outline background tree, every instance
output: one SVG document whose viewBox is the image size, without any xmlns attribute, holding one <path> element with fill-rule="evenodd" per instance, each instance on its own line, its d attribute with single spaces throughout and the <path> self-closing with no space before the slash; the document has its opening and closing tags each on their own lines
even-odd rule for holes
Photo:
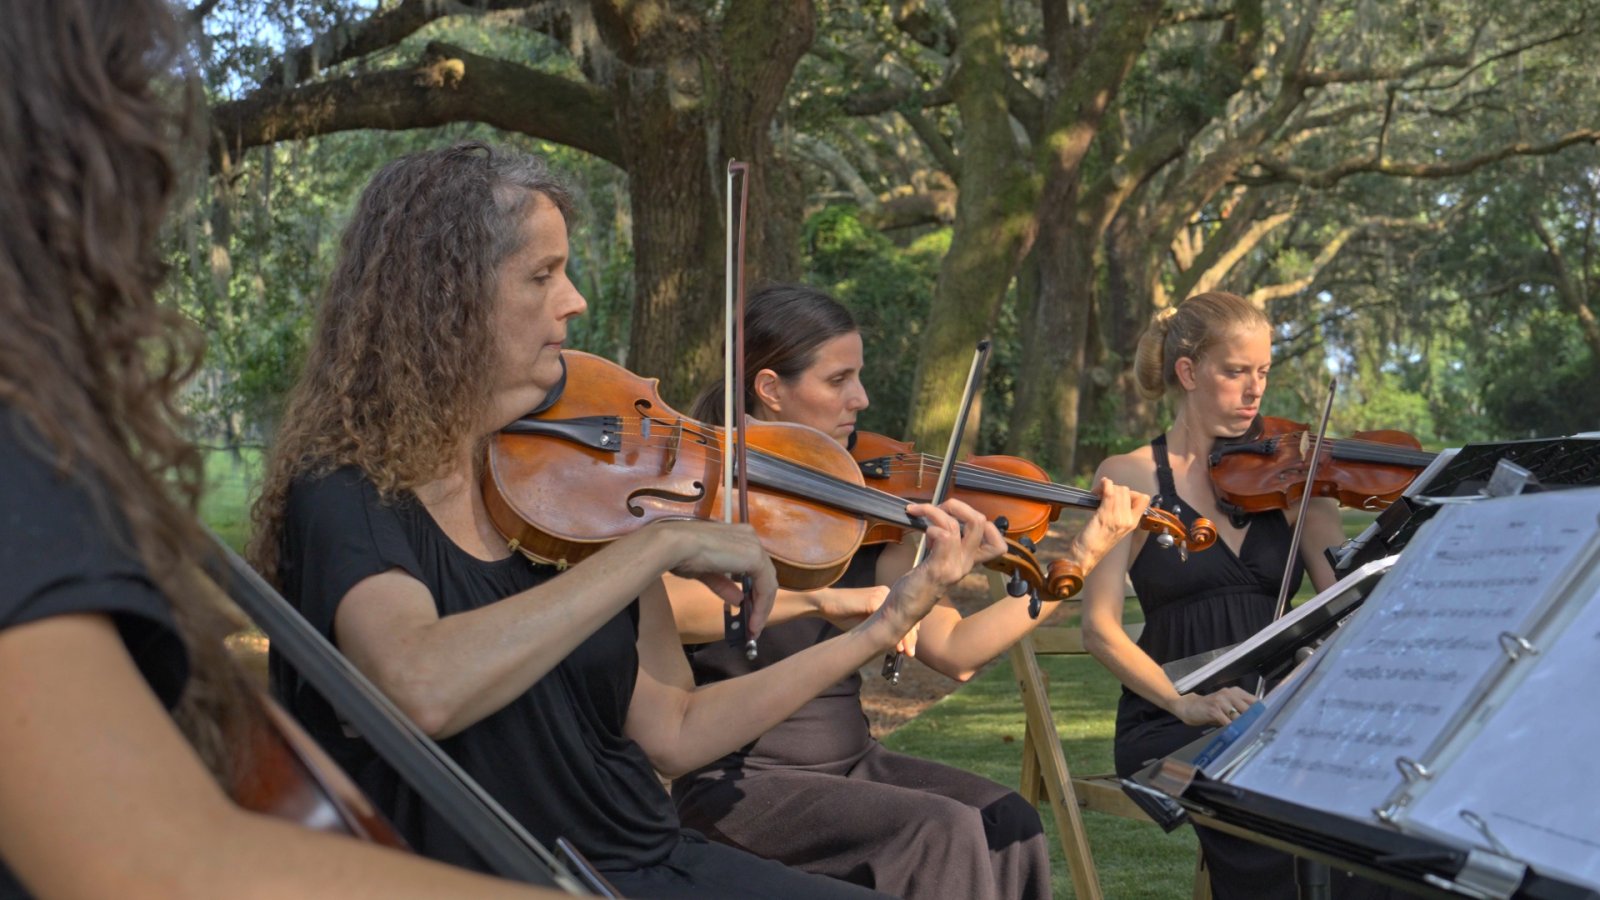
<svg viewBox="0 0 1600 900">
<path fill-rule="evenodd" d="M 1591 4 L 1536 0 L 1510 7 L 1483 0 L 1080 0 L 903 0 L 884 4 L 659 0 L 645 2 L 209 0 L 202 8 L 215 127 L 212 192 L 189 219 L 174 253 L 190 276 L 176 289 L 215 335 L 217 370 L 251 374 L 203 392 L 220 434 L 244 434 L 269 417 L 349 195 L 379 161 L 415 145 L 487 135 L 552 153 L 592 189 L 575 237 L 575 266 L 592 306 L 574 341 L 664 379 L 669 399 L 693 392 L 720 356 L 722 162 L 734 155 L 755 162 L 753 279 L 807 277 L 840 293 L 866 323 L 875 398 L 866 422 L 930 445 L 941 443 L 973 342 L 987 333 L 999 339 L 984 395 L 982 447 L 1021 452 L 1070 477 L 1159 427 L 1160 410 L 1136 397 L 1129 374 L 1134 339 L 1155 310 L 1200 289 L 1225 288 L 1251 296 L 1280 326 L 1274 412 L 1306 413 L 1331 368 L 1348 384 L 1335 427 L 1405 423 L 1437 441 L 1578 428 L 1590 413 L 1581 403 L 1544 403 L 1594 373 L 1592 222 L 1597 56 Z M 1518 365 L 1529 353 L 1563 353 L 1567 368 Z"/>
</svg>

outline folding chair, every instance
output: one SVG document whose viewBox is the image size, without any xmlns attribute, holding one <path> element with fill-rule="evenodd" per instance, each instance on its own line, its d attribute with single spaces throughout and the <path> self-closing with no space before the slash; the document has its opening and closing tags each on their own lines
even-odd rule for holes
<svg viewBox="0 0 1600 900">
<path fill-rule="evenodd" d="M 1067 765 L 1050 706 L 1047 681 L 1038 663 L 1039 655 L 1085 655 L 1081 628 L 1048 624 L 1021 639 L 1011 650 L 1011 661 L 1020 691 L 1026 723 L 1022 752 L 1020 794 L 1038 808 L 1046 797 L 1057 825 L 1062 847 L 1079 900 L 1104 900 L 1080 810 L 1086 810 L 1155 824 L 1122 790 L 1114 773 L 1074 778 Z M 1203 856 L 1198 856 L 1192 900 L 1210 900 L 1210 887 Z M 1082 607 L 1078 601 L 1068 601 L 1062 616 L 1076 618 Z M 997 597 L 1004 596 L 1004 583 L 997 574 L 991 576 L 991 586 Z M 1125 626 L 1131 637 L 1137 639 L 1144 626 L 1137 624 Z"/>
</svg>

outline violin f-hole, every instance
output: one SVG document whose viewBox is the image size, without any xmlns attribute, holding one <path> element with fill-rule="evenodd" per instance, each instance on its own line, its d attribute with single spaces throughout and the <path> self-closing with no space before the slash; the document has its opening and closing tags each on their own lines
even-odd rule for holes
<svg viewBox="0 0 1600 900">
<path fill-rule="evenodd" d="M 637 501 L 641 498 L 647 498 L 669 502 L 696 505 L 705 500 L 707 493 L 704 483 L 698 481 L 691 483 L 698 493 L 688 494 L 656 489 L 642 489 L 629 494 L 626 501 L 626 508 L 633 517 L 641 518 L 645 517 L 645 510 Z"/>
</svg>

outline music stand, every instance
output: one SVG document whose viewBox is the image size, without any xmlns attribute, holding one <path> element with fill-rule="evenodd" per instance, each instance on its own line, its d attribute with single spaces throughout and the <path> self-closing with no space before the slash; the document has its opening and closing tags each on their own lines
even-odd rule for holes
<svg viewBox="0 0 1600 900">
<path fill-rule="evenodd" d="M 1384 510 L 1373 524 L 1334 557 L 1335 572 L 1341 576 L 1373 560 L 1400 553 L 1422 524 L 1435 514 L 1441 498 L 1482 496 L 1493 480 L 1496 468 L 1503 460 L 1525 469 L 1536 486 L 1528 486 L 1527 491 L 1600 485 L 1600 439 L 1589 435 L 1469 444 L 1457 450 L 1447 450 L 1410 485 L 1400 499 Z"/>
<path fill-rule="evenodd" d="M 1213 828 L 1295 856 L 1297 880 L 1318 867 L 1329 866 L 1420 896 L 1444 900 L 1507 897 L 1517 900 L 1600 900 L 1600 893 L 1523 867 L 1508 868 L 1494 856 L 1298 804 L 1211 779 L 1192 764 L 1215 736 L 1209 733 L 1121 782 L 1135 800 L 1179 805 L 1196 825 Z M 1300 900 L 1321 896 L 1325 882 L 1311 886 L 1300 880 Z"/>
<path fill-rule="evenodd" d="M 1536 497 L 1508 497 L 1438 517 L 1390 577 L 1376 610 L 1367 610 L 1313 663 L 1291 675 L 1279 691 L 1279 705 L 1246 725 L 1242 719 L 1136 774 L 1127 785 L 1133 792 L 1158 792 L 1174 799 L 1197 822 L 1310 860 L 1296 870 L 1328 864 L 1428 897 L 1600 899 L 1594 856 L 1584 854 L 1591 805 L 1562 782 L 1565 760 L 1593 743 L 1594 719 L 1559 721 L 1550 711 L 1555 685 L 1595 683 L 1598 662 L 1589 645 L 1600 632 L 1600 532 L 1595 531 L 1596 491 Z M 1372 660 L 1386 655 L 1397 626 L 1421 628 L 1414 657 L 1381 676 Z M 1532 769 L 1484 774 L 1507 759 L 1505 749 L 1532 733 L 1545 755 Z M 1300 756 L 1303 747 L 1317 742 L 1354 751 Z M 1420 704 L 1396 716 L 1407 697 L 1440 703 L 1430 711 Z M 1251 777 L 1241 775 L 1273 753 L 1285 754 Z M 1488 822 L 1521 829 L 1496 836 Z"/>
</svg>

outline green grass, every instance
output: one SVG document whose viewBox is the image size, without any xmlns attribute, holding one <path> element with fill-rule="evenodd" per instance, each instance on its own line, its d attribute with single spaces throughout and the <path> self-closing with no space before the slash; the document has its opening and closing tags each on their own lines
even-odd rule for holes
<svg viewBox="0 0 1600 900">
<path fill-rule="evenodd" d="M 246 448 L 237 454 L 227 451 L 211 451 L 206 458 L 206 490 L 200 505 L 201 519 L 235 550 L 242 553 L 249 534 L 249 506 L 261 474 L 261 451 Z"/>
<path fill-rule="evenodd" d="M 1010 663 L 1004 659 L 887 737 L 885 744 L 892 749 L 967 769 L 1016 789 L 1019 777 L 1025 717 Z M 1105 897 L 1158 900 L 1188 897 L 1192 889 L 1196 847 L 1192 829 L 1184 828 L 1166 835 L 1156 825 L 1085 811 L 1085 828 Z M 1051 703 L 1069 769 L 1076 776 L 1103 774 L 1113 770 L 1112 750 L 1118 683 L 1091 657 L 1041 657 L 1039 662 L 1050 687 Z M 1053 818 L 1046 807 L 1043 814 L 1051 848 L 1053 896 L 1061 899 L 1075 896 Z"/>
</svg>

